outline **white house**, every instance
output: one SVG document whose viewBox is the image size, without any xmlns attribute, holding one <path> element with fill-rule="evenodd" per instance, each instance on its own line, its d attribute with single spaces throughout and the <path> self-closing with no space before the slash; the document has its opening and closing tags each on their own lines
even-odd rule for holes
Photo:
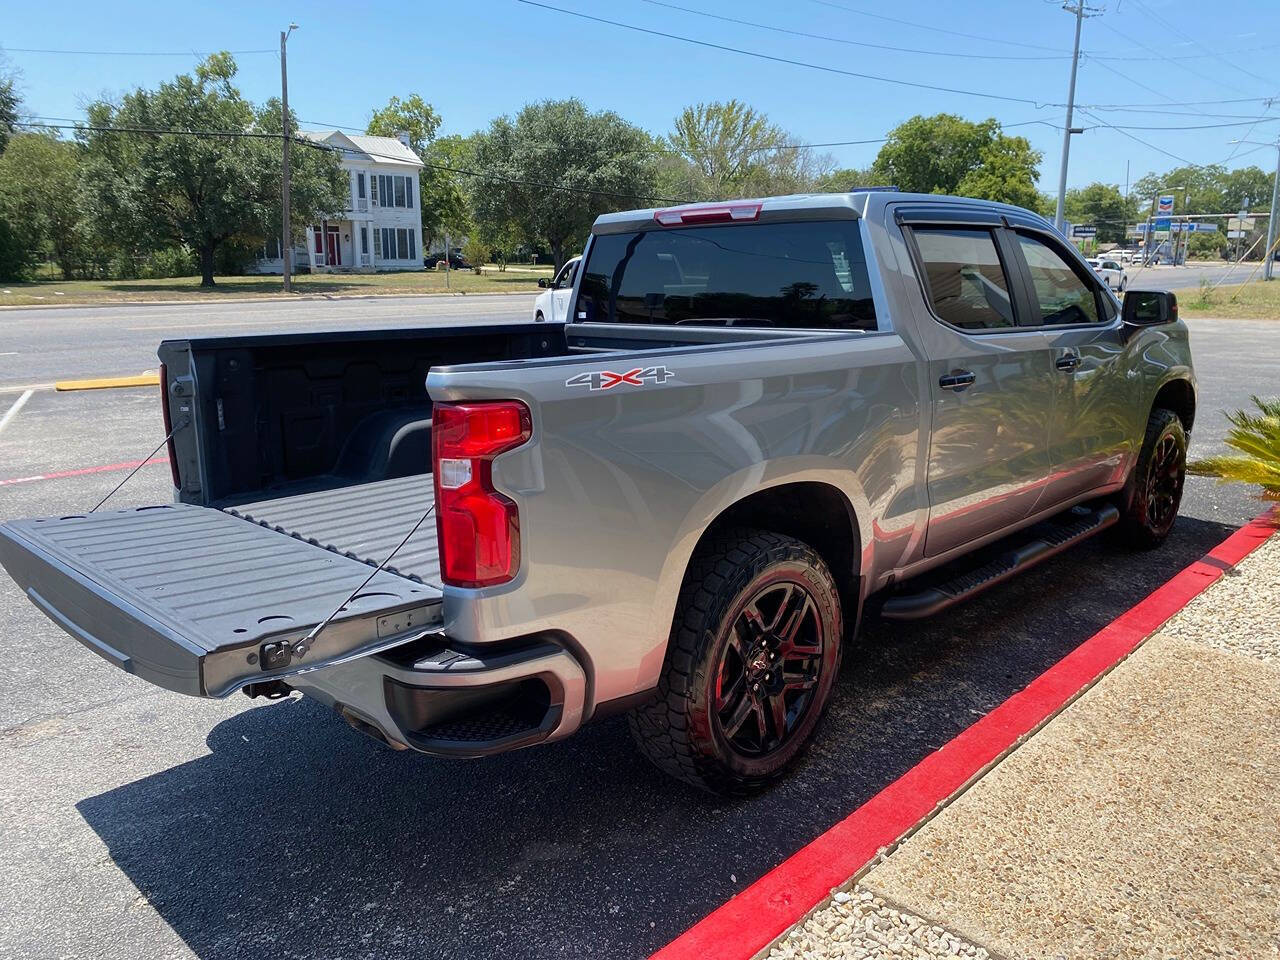
<svg viewBox="0 0 1280 960">
<path fill-rule="evenodd" d="M 306 226 L 303 240 L 294 247 L 293 264 L 295 271 L 310 268 L 312 272 L 339 272 L 422 268 L 419 176 L 423 164 L 407 144 L 407 136 L 401 139 L 350 134 L 334 131 L 299 132 L 301 136 L 341 150 L 340 163 L 349 180 L 348 204 L 341 217 Z M 272 237 L 250 270 L 257 273 L 283 273 L 279 241 Z"/>
</svg>

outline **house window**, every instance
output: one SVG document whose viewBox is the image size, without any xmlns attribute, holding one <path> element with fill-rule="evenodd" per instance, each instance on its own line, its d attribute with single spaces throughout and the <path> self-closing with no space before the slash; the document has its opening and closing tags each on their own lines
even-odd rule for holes
<svg viewBox="0 0 1280 960">
<path fill-rule="evenodd" d="M 360 229 L 361 249 L 362 254 L 368 255 L 369 251 L 368 231 L 367 227 L 362 226 Z"/>
<path fill-rule="evenodd" d="M 411 208 L 414 206 L 413 201 L 413 184 L 411 176 L 405 176 L 406 207 Z"/>
<path fill-rule="evenodd" d="M 379 206 L 379 201 L 378 179 L 377 175 L 372 175 L 370 178 L 371 202 L 373 206 Z"/>
<path fill-rule="evenodd" d="M 391 260 L 398 259 L 396 245 L 396 232 L 394 228 L 382 228 L 383 240 L 384 259 Z"/>
<path fill-rule="evenodd" d="M 381 238 L 381 232 L 378 228 L 373 230 L 374 252 L 375 258 L 379 260 L 383 258 Z"/>
<path fill-rule="evenodd" d="M 417 258 L 416 241 L 416 234 L 413 229 L 409 229 L 408 233 L 409 259 L 416 262 Z"/>
<path fill-rule="evenodd" d="M 394 176 L 395 183 L 394 187 L 395 193 L 395 206 L 400 207 L 405 207 L 406 196 L 405 193 L 405 178 L 402 176 Z"/>
<path fill-rule="evenodd" d="M 383 199 L 382 205 L 388 207 L 393 206 L 393 200 L 392 191 L 390 187 L 390 178 L 386 175 L 378 175 L 381 194 Z"/>
<path fill-rule="evenodd" d="M 314 246 L 316 254 L 323 254 L 324 250 L 323 245 L 323 238 L 322 233 L 319 227 L 312 227 L 314 238 Z"/>
<path fill-rule="evenodd" d="M 357 172 L 357 197 L 363 200 L 366 196 L 365 172 Z"/>
<path fill-rule="evenodd" d="M 268 237 L 265 241 L 263 252 L 263 259 L 278 259 L 281 257 L 280 246 L 280 239 L 276 237 Z"/>
</svg>

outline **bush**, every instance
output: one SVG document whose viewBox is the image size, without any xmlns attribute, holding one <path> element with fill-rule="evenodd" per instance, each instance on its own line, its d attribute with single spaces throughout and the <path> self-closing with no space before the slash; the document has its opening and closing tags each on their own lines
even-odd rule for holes
<svg viewBox="0 0 1280 960">
<path fill-rule="evenodd" d="M 137 269 L 136 276 L 141 279 L 160 279 L 191 276 L 199 273 L 198 264 L 192 252 L 183 247 L 170 247 L 149 254 L 142 259 Z"/>
<path fill-rule="evenodd" d="M 1221 259 L 1225 240 L 1224 235 L 1217 233 L 1207 233 L 1197 232 L 1189 237 L 1188 248 L 1188 256 L 1192 259 Z"/>
<path fill-rule="evenodd" d="M 463 257 L 471 266 L 475 274 L 481 274 L 483 265 L 489 261 L 491 250 L 489 245 L 476 238 L 469 238 L 464 245 L 462 252 Z"/>
<path fill-rule="evenodd" d="M 1280 502 L 1280 399 L 1265 400 L 1255 396 L 1251 398 L 1259 413 L 1255 414 L 1240 410 L 1226 415 L 1232 426 L 1225 439 L 1226 445 L 1240 452 L 1239 456 L 1222 455 L 1205 458 L 1188 464 L 1188 472 L 1197 475 L 1217 477 L 1220 482 L 1236 482 L 1262 486 L 1261 499 Z"/>
</svg>

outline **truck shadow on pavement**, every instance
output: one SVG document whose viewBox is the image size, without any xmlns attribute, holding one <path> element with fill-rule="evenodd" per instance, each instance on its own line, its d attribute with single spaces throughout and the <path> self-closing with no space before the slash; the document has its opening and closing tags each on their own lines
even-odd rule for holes
<svg viewBox="0 0 1280 960">
<path fill-rule="evenodd" d="M 481 761 L 441 761 L 380 747 L 313 702 L 294 700 L 246 710 L 211 730 L 209 755 L 80 802 L 78 811 L 108 846 L 113 859 L 197 956 L 204 957 L 640 957 L 648 954 L 822 832 L 1224 538 L 1229 526 L 1182 517 L 1172 539 L 1159 551 L 1137 554 L 1092 541 L 950 613 L 918 624 L 867 623 L 861 643 L 848 651 L 834 700 L 814 747 L 790 778 L 763 796 L 735 802 L 706 797 L 658 774 L 633 751 L 622 718 L 595 723 L 567 742 Z"/>
</svg>

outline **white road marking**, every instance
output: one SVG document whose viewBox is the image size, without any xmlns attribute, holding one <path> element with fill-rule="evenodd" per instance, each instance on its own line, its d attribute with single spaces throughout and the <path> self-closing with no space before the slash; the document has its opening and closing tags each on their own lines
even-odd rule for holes
<svg viewBox="0 0 1280 960">
<path fill-rule="evenodd" d="M 16 356 L 20 354 L 15 351 L 10 351 L 8 352 L 0 352 L 0 356 Z"/>
<path fill-rule="evenodd" d="M 35 391 L 28 388 L 0 419 L 0 432 L 6 427 L 28 401 Z"/>
</svg>

